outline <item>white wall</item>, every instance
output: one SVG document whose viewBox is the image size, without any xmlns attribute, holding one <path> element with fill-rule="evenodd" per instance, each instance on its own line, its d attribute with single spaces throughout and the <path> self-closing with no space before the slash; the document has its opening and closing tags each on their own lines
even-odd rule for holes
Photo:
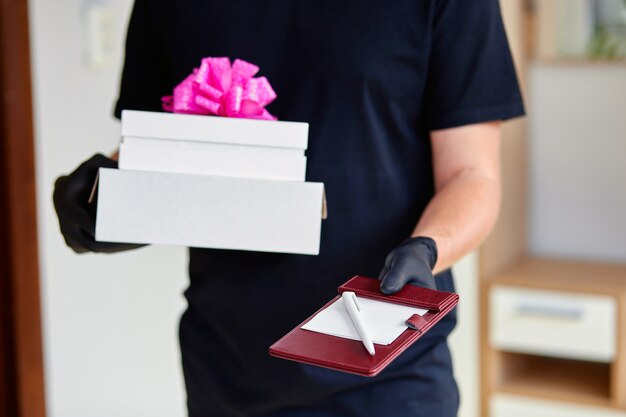
<svg viewBox="0 0 626 417">
<path fill-rule="evenodd" d="M 529 88 L 530 106 L 530 252 L 538 255 L 626 262 L 626 66 L 621 64 L 553 65 L 534 64 L 531 68 Z"/>
<path fill-rule="evenodd" d="M 472 252 L 454 265 L 453 270 L 456 290 L 459 295 L 458 313 L 458 325 L 449 338 L 449 344 L 453 360 L 455 374 L 461 397 L 461 402 L 458 417 L 479 417 L 480 374 L 479 363 L 479 291 L 478 258 L 477 252 Z"/>
<path fill-rule="evenodd" d="M 150 248 L 115 256 L 76 255 L 66 248 L 59 232 L 51 201 L 52 185 L 57 176 L 68 171 L 97 151 L 107 153 L 114 149 L 119 138 L 119 125 L 112 117 L 112 108 L 117 92 L 123 41 L 131 0 L 86 1 L 72 0 L 30 0 L 30 9 L 34 94 L 41 267 L 47 412 L 50 417 L 90 417 L 181 416 L 185 414 L 183 384 L 180 372 L 177 339 L 177 322 L 184 305 L 181 293 L 186 283 L 186 254 L 183 248 Z M 81 41 L 86 35 L 83 13 L 89 4 L 109 5 L 114 15 L 112 28 L 114 57 L 111 65 L 98 71 L 89 70 L 83 63 Z"/>
</svg>

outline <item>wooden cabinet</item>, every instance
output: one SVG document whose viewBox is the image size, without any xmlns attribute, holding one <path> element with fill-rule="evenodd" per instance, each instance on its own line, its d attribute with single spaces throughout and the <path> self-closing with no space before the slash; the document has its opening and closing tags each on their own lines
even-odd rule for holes
<svg viewBox="0 0 626 417">
<path fill-rule="evenodd" d="M 482 342 L 483 415 L 492 417 L 524 415 L 553 415 L 548 410 L 561 404 L 563 410 L 576 406 L 596 407 L 594 413 L 626 417 L 626 266 L 622 265 L 547 259 L 524 258 L 512 267 L 483 280 L 483 300 L 485 337 Z M 527 400 L 531 402 L 540 399 L 552 401 L 546 409 L 541 401 L 530 408 L 517 404 Z M 588 414 L 566 413 L 562 416 L 575 416 Z M 528 410 L 541 408 L 545 411 L 535 413 Z"/>
<path fill-rule="evenodd" d="M 626 417 L 626 412 L 602 407 L 581 405 L 572 403 L 538 399 L 502 394 L 496 394 L 492 399 L 490 406 L 490 412 L 492 417 L 596 417 Z"/>
</svg>

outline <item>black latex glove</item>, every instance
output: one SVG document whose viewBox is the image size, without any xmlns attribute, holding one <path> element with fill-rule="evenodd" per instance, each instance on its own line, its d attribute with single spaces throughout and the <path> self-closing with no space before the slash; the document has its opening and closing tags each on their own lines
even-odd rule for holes
<svg viewBox="0 0 626 417">
<path fill-rule="evenodd" d="M 67 245 L 77 253 L 93 252 L 108 253 L 123 251 L 140 247 L 144 245 L 99 242 L 95 241 L 96 202 L 88 202 L 99 167 L 117 168 L 117 162 L 108 158 L 101 154 L 97 154 L 81 164 L 75 171 L 68 175 L 59 177 L 55 183 L 53 200 L 61 231 Z"/>
<path fill-rule="evenodd" d="M 414 237 L 407 240 L 390 252 L 386 259 L 385 264 L 379 276 L 382 281 L 380 287 L 382 292 L 386 294 L 392 294 L 398 292 L 407 284 L 414 284 L 432 289 L 436 289 L 436 285 L 432 270 L 436 264 L 437 258 L 437 248 L 435 242 L 431 238 L 425 237 Z"/>
</svg>

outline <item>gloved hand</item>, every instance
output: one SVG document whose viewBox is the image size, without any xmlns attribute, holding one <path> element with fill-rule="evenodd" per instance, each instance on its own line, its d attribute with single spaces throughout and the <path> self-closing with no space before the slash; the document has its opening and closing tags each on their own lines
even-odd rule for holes
<svg viewBox="0 0 626 417">
<path fill-rule="evenodd" d="M 97 154 L 84 162 L 73 172 L 66 176 L 61 176 L 56 180 L 53 195 L 53 200 L 61 231 L 67 245 L 77 253 L 93 252 L 112 253 L 137 248 L 144 245 L 100 242 L 95 241 L 96 204 L 88 202 L 99 167 L 112 168 L 117 168 L 117 162 L 108 158 L 101 154 Z"/>
<path fill-rule="evenodd" d="M 392 294 L 401 290 L 405 285 L 410 283 L 429 288 L 436 289 L 436 285 L 432 270 L 436 264 L 437 258 L 437 248 L 434 240 L 427 237 L 414 237 L 407 240 L 390 252 L 386 259 L 385 264 L 379 276 L 382 281 L 380 287 L 382 292 L 386 294 Z"/>
</svg>

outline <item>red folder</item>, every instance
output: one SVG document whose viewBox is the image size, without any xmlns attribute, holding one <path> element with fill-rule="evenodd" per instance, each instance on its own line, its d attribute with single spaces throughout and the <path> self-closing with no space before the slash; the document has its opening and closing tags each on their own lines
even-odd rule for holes
<svg viewBox="0 0 626 417">
<path fill-rule="evenodd" d="M 341 295 L 336 296 L 319 310 L 271 346 L 269 350 L 270 355 L 277 357 L 355 374 L 372 377 L 378 374 L 406 349 L 417 340 L 458 304 L 458 294 L 409 285 L 405 286 L 401 291 L 392 295 L 385 295 L 379 290 L 380 280 L 356 275 L 338 288 L 339 295 L 345 291 L 352 291 L 358 296 L 393 303 L 401 304 L 430 310 L 422 316 L 415 314 L 407 320 L 408 328 L 390 345 L 375 345 L 376 354 L 372 356 L 365 349 L 362 342 L 302 329 L 301 327 L 309 321 L 318 313 L 334 303 Z"/>
</svg>

